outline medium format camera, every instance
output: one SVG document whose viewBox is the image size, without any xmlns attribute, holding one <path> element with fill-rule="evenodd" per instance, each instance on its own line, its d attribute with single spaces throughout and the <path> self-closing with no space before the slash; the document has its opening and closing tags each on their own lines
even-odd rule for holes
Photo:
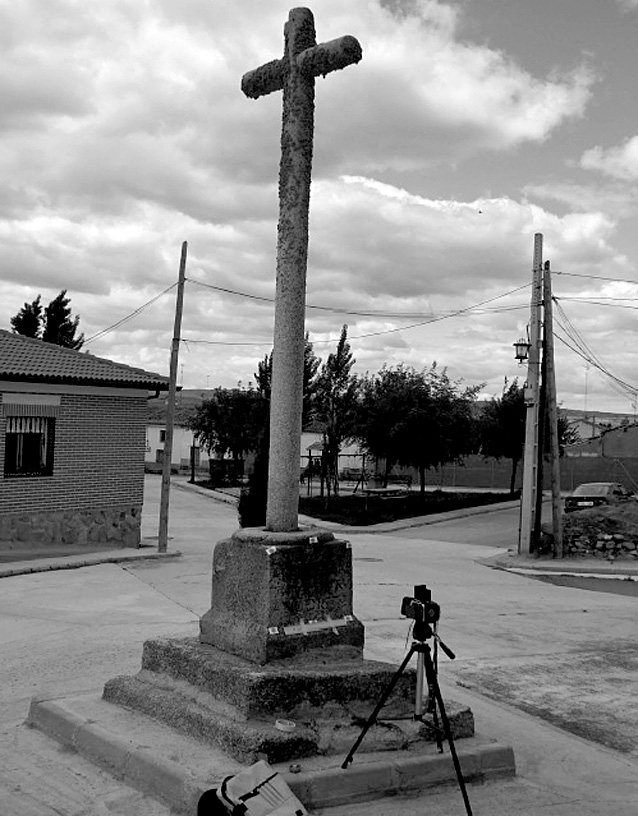
<svg viewBox="0 0 638 816">
<path fill-rule="evenodd" d="M 431 600 L 431 592 L 425 584 L 414 586 L 414 597 L 405 596 L 402 601 L 401 610 L 401 614 L 416 621 L 431 624 L 435 624 L 440 619 L 440 606 Z"/>
</svg>

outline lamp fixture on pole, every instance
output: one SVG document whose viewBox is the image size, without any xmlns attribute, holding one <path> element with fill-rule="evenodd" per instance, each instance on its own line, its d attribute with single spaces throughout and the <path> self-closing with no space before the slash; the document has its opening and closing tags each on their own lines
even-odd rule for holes
<svg viewBox="0 0 638 816">
<path fill-rule="evenodd" d="M 515 351 L 515 358 L 519 363 L 521 366 L 528 358 L 530 346 L 531 345 L 529 341 L 522 338 L 513 344 Z"/>
</svg>

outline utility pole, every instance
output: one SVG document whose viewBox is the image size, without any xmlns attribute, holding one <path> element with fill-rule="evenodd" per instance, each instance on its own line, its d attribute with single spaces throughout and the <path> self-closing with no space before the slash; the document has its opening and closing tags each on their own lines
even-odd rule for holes
<svg viewBox="0 0 638 816">
<path fill-rule="evenodd" d="M 552 526 L 554 541 L 554 557 L 560 558 L 564 557 L 562 530 L 562 503 L 560 493 L 560 456 L 558 426 L 558 417 L 554 353 L 552 292 L 550 262 L 546 261 L 544 267 L 544 281 L 543 285 L 544 297 L 544 350 L 546 362 L 545 369 L 546 385 L 545 383 L 546 403 L 549 431 L 549 445 L 551 468 Z"/>
<path fill-rule="evenodd" d="M 531 298 L 530 339 L 527 379 L 524 390 L 526 406 L 525 440 L 523 470 L 523 482 L 521 502 L 521 520 L 519 542 L 519 553 L 527 555 L 532 551 L 533 532 L 535 527 L 536 504 L 538 484 L 539 396 L 541 347 L 541 313 L 543 278 L 542 260 L 543 234 L 535 233 L 534 239 L 532 293 Z"/>
<path fill-rule="evenodd" d="M 169 389 L 166 410 L 166 424 L 162 474 L 158 543 L 158 552 L 167 552 L 170 484 L 176 391 L 179 348 L 181 330 L 187 249 L 187 242 L 183 241 L 181 252 L 176 302 L 175 319 L 170 361 L 169 382 Z"/>
</svg>

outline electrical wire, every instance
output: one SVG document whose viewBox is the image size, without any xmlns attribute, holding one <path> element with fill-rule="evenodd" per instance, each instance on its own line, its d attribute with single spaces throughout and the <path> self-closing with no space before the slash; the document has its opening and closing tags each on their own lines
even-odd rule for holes
<svg viewBox="0 0 638 816">
<path fill-rule="evenodd" d="M 562 272 L 552 269 L 552 274 L 568 277 L 573 277 L 596 280 L 619 283 L 626 283 L 634 285 L 638 285 L 638 280 L 630 279 L 624 279 L 600 276 L 592 275 L 581 273 Z"/>
<path fill-rule="evenodd" d="M 318 305 L 310 303 L 306 305 L 306 309 L 325 311 L 332 313 L 363 317 L 388 318 L 418 319 L 423 318 L 425 323 L 436 321 L 457 315 L 510 295 L 529 287 L 529 282 L 507 292 L 473 306 L 443 314 L 438 316 L 433 313 L 427 314 L 419 312 L 366 311 Z M 252 294 L 206 283 L 186 277 L 186 281 L 202 287 L 227 294 L 261 302 L 274 303 L 275 298 Z M 502 311 L 526 308 L 526 304 L 507 307 L 498 307 Z M 422 322 L 414 325 L 423 325 Z"/>
<path fill-rule="evenodd" d="M 84 345 L 104 336 L 127 322 L 138 315 L 143 311 L 177 286 L 177 281 L 145 303 L 118 321 L 84 340 Z"/>
<path fill-rule="evenodd" d="M 566 340 L 554 330 L 554 336 L 564 345 L 604 375 L 617 393 L 621 393 L 618 389 L 622 389 L 622 393 L 628 393 L 635 397 L 638 392 L 638 387 L 623 380 L 612 373 L 591 348 L 571 321 L 558 301 L 553 297 L 559 316 L 555 316 L 555 322 L 568 337 L 571 343 Z"/>
</svg>

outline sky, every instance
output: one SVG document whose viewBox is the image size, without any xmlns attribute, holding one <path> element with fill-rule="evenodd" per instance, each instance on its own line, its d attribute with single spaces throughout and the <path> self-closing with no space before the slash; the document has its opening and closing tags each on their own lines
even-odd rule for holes
<svg viewBox="0 0 638 816">
<path fill-rule="evenodd" d="M 361 63 L 317 79 L 306 324 L 316 355 L 326 359 L 346 323 L 358 374 L 400 364 L 426 369 L 434 362 L 462 385 L 481 385 L 484 397 L 500 395 L 505 378 L 525 380 L 526 369 L 515 362 L 513 345 L 529 325 L 534 233 L 543 234 L 543 260 L 551 260 L 558 400 L 566 408 L 636 415 L 638 296 L 638 107 L 636 103 L 638 0 L 317 0 L 312 7 L 319 43 L 351 33 L 364 49 Z M 272 343 L 275 282 L 281 92 L 251 101 L 240 92 L 241 75 L 283 54 L 283 27 L 292 4 L 277 0 L 0 0 L 0 327 L 40 293 L 45 304 L 66 288 L 90 353 L 164 374 L 168 373 L 181 243 L 189 242 L 178 381 L 186 388 L 247 386 Z"/>
</svg>

